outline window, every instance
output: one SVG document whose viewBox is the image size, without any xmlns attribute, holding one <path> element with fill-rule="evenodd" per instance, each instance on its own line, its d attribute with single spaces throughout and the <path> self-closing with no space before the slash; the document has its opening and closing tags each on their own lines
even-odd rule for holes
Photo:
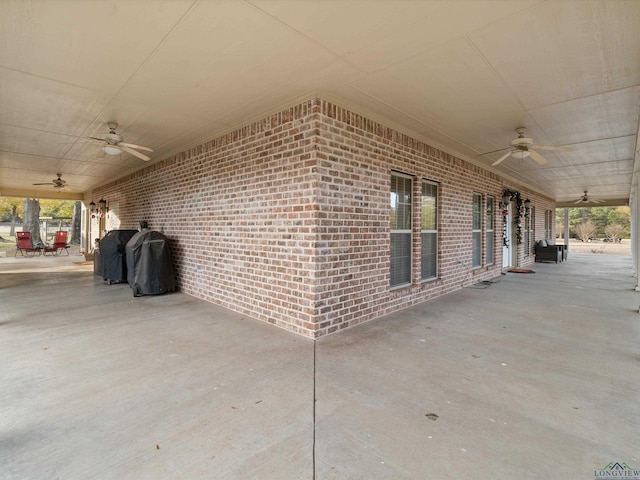
<svg viewBox="0 0 640 480">
<path fill-rule="evenodd" d="M 473 193 L 473 207 L 472 212 L 473 216 L 472 223 L 472 268 L 481 267 L 482 247 L 482 217 L 481 213 L 482 203 L 482 196 L 478 193 Z"/>
<path fill-rule="evenodd" d="M 412 222 L 412 177 L 397 173 L 392 173 L 390 195 L 390 214 L 391 224 L 390 229 L 391 233 L 390 284 L 393 287 L 411 283 Z"/>
<path fill-rule="evenodd" d="M 526 255 L 530 252 L 528 251 L 529 245 L 529 237 L 530 219 L 525 216 L 524 217 L 524 226 L 522 234 L 523 234 L 523 239 L 522 243 L 523 243 L 524 254 Z"/>
<path fill-rule="evenodd" d="M 493 197 L 487 195 L 486 202 L 485 233 L 486 256 L 485 261 L 486 265 L 492 265 L 494 262 L 494 209 L 495 202 Z"/>
<path fill-rule="evenodd" d="M 529 254 L 534 254 L 535 250 L 535 207 L 532 206 L 530 209 L 529 228 Z"/>
<path fill-rule="evenodd" d="M 421 279 L 424 280 L 432 279 L 437 277 L 437 260 L 438 207 L 437 197 L 438 189 L 438 185 L 432 182 L 425 181 L 422 183 L 421 200 Z"/>
<path fill-rule="evenodd" d="M 549 240 L 551 239 L 552 225 L 552 211 L 550 210 L 545 210 L 545 239 Z"/>
</svg>

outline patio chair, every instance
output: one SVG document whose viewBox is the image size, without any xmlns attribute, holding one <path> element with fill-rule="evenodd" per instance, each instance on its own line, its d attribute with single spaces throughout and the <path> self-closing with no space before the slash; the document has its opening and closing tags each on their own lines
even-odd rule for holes
<svg viewBox="0 0 640 480">
<path fill-rule="evenodd" d="M 37 248 L 33 245 L 30 232 L 16 232 L 16 251 L 14 256 L 15 258 L 19 252 L 23 256 L 31 257 L 42 254 L 41 248 Z"/>
<path fill-rule="evenodd" d="M 551 244 L 546 240 L 541 240 L 536 243 L 535 248 L 535 262 L 552 261 L 558 263 L 563 261 L 564 251 L 564 246 L 557 245 Z"/>
<path fill-rule="evenodd" d="M 44 254 L 50 253 L 54 256 L 61 254 L 64 250 L 68 256 L 69 254 L 68 250 L 70 245 L 67 245 L 67 231 L 57 231 L 56 234 L 55 240 L 52 246 L 46 246 L 43 250 Z"/>
</svg>

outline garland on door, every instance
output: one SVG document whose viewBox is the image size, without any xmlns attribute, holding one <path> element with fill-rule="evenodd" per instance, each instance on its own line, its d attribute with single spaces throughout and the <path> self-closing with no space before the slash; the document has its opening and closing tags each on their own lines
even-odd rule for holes
<svg viewBox="0 0 640 480">
<path fill-rule="evenodd" d="M 523 233 L 523 229 L 522 216 L 526 218 L 529 214 L 525 210 L 520 192 L 505 189 L 503 192 L 503 198 L 509 195 L 510 201 L 515 200 L 516 206 L 513 217 L 513 224 L 516 229 L 516 241 L 518 245 L 522 245 Z M 508 247 L 509 245 L 509 239 L 507 234 L 508 228 L 507 229 L 508 209 L 508 203 L 503 203 L 503 246 Z"/>
</svg>

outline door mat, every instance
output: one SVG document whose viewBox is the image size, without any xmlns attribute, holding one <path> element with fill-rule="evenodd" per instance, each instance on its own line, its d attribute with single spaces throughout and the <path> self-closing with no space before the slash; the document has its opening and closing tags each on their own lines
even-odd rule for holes
<svg viewBox="0 0 640 480">
<path fill-rule="evenodd" d="M 487 288 L 491 285 L 495 283 L 496 282 L 486 280 L 484 281 L 480 281 L 467 287 L 468 288 L 472 288 L 483 289 Z"/>
<path fill-rule="evenodd" d="M 527 274 L 531 273 L 535 273 L 536 272 L 530 269 L 518 268 L 513 268 L 507 271 L 510 273 L 523 273 Z"/>
</svg>

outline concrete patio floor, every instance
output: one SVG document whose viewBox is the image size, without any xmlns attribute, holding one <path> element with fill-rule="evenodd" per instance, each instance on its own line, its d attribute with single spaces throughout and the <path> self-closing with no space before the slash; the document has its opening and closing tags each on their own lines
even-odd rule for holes
<svg viewBox="0 0 640 480">
<path fill-rule="evenodd" d="M 491 284 L 473 286 L 314 342 L 181 293 L 133 298 L 127 285 L 105 285 L 79 257 L 0 259 L 0 479 L 434 479 L 490 479 L 525 478 L 590 479 L 611 461 L 640 467 L 640 313 L 640 293 L 634 291 L 630 256 L 571 254 L 568 263 L 534 265 L 535 274 L 508 273 Z"/>
</svg>

